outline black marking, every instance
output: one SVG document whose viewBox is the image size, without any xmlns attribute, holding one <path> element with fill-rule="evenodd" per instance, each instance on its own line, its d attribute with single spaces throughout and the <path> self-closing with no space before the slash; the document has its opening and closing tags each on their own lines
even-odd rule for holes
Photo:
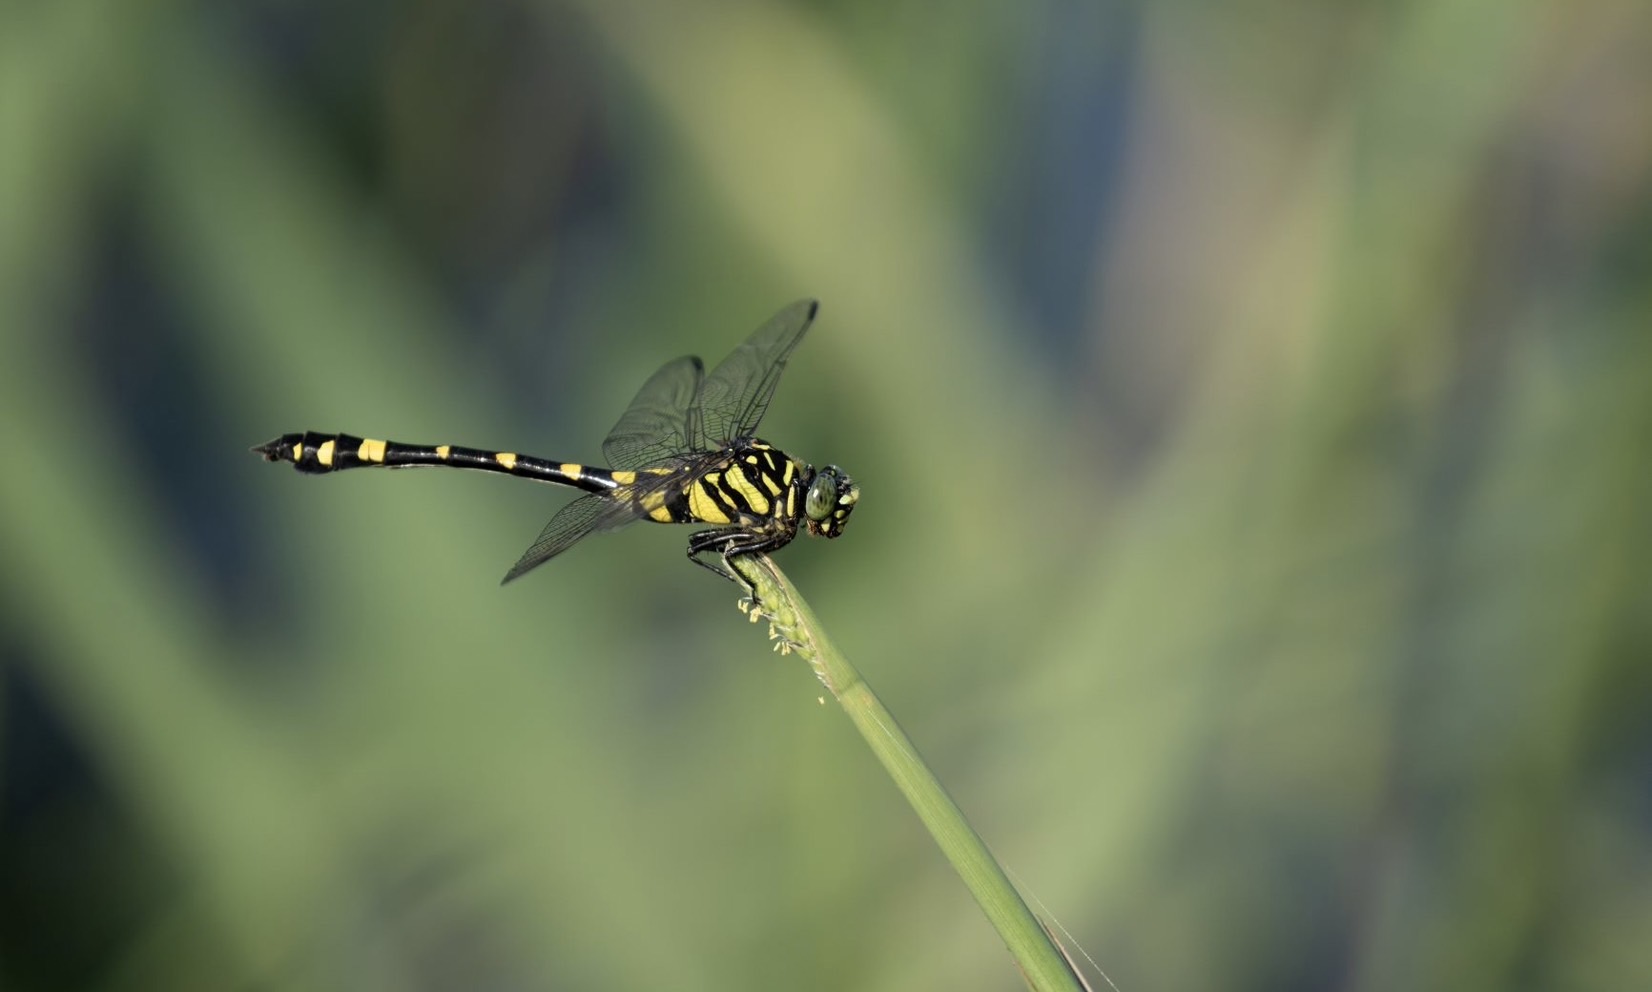
<svg viewBox="0 0 1652 992">
<path fill-rule="evenodd" d="M 755 515 L 755 511 L 749 500 L 743 492 L 730 481 L 730 476 L 726 473 L 718 483 L 718 490 L 732 511 L 729 515 L 733 517 L 749 517 Z"/>
</svg>

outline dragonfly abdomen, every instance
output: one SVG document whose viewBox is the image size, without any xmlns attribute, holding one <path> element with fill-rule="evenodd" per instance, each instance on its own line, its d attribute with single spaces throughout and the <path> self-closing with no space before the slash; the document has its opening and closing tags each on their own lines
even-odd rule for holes
<svg viewBox="0 0 1652 992">
<path fill-rule="evenodd" d="M 427 446 L 356 437 L 352 435 L 306 432 L 285 434 L 252 449 L 270 462 L 283 461 L 292 463 L 296 470 L 308 474 L 322 474 L 349 469 L 372 467 L 395 468 L 434 466 L 493 472 L 600 493 L 615 489 L 619 485 L 608 471 L 573 463 L 560 463 L 509 452 L 490 451 L 454 445 Z"/>
</svg>

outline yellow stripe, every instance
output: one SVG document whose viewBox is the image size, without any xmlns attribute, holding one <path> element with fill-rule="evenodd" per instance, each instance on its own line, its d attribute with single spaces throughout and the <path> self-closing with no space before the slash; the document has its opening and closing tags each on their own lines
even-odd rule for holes
<svg viewBox="0 0 1652 992">
<path fill-rule="evenodd" d="M 292 459 L 295 463 L 302 460 L 304 452 L 304 444 L 301 442 L 293 445 L 292 452 Z"/>
<path fill-rule="evenodd" d="M 317 460 L 321 465 L 331 467 L 335 448 L 335 441 L 329 440 L 319 446 L 317 453 Z"/>
<path fill-rule="evenodd" d="M 696 519 L 711 524 L 727 524 L 732 521 L 710 494 L 711 475 L 709 475 L 691 487 L 688 492 L 688 506 L 690 514 Z"/>
<path fill-rule="evenodd" d="M 494 455 L 496 462 L 504 467 L 508 470 L 514 470 L 517 458 L 516 454 L 507 452 L 501 452 Z"/>
<path fill-rule="evenodd" d="M 670 509 L 665 505 L 666 494 L 662 492 L 653 492 L 647 494 L 639 503 L 640 507 L 644 510 L 649 518 L 659 522 L 669 523 L 673 522 Z"/>
<path fill-rule="evenodd" d="M 583 472 L 583 466 L 576 463 L 562 463 L 559 467 L 562 472 L 571 476 L 580 476 Z"/>
<path fill-rule="evenodd" d="M 771 502 L 746 476 L 740 465 L 730 465 L 725 476 L 728 485 L 745 498 L 754 514 L 767 515 Z"/>
<path fill-rule="evenodd" d="M 358 448 L 357 458 L 362 461 L 372 463 L 383 463 L 385 455 L 386 442 L 382 440 L 364 439 Z"/>
<path fill-rule="evenodd" d="M 759 477 L 765 487 L 769 490 L 772 495 L 777 496 L 783 491 L 783 487 L 776 481 L 772 473 L 760 473 Z"/>
<path fill-rule="evenodd" d="M 621 485 L 630 485 L 635 482 L 636 472 L 622 470 L 610 472 L 611 476 L 615 482 Z"/>
<path fill-rule="evenodd" d="M 450 456 L 451 448 L 449 445 L 439 445 L 435 450 L 438 457 L 443 460 L 447 460 Z"/>
<path fill-rule="evenodd" d="M 785 515 L 789 519 L 795 519 L 797 514 L 795 505 L 797 490 L 794 486 L 787 490 Z"/>
</svg>

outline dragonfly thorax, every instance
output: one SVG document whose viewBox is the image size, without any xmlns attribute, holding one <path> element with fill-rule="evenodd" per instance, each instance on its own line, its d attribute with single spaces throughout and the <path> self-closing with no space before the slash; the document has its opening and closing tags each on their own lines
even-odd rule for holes
<svg viewBox="0 0 1652 992">
<path fill-rule="evenodd" d="M 776 547 L 790 540 L 801 526 L 814 536 L 839 537 L 860 493 L 852 479 L 837 466 L 825 466 L 818 470 L 801 460 L 792 457 L 759 438 L 743 438 L 706 457 L 698 464 L 685 465 L 677 479 L 679 496 L 662 507 L 659 497 L 642 503 L 640 511 L 661 522 L 697 523 L 744 528 L 767 535 Z"/>
</svg>

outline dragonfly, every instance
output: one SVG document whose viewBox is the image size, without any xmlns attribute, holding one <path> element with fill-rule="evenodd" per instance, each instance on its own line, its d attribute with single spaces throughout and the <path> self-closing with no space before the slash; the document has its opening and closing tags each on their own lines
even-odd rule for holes
<svg viewBox="0 0 1652 992">
<path fill-rule="evenodd" d="M 688 537 L 688 559 L 739 585 L 754 604 L 757 590 L 732 565 L 737 557 L 771 553 L 789 544 L 801 529 L 827 539 L 839 537 L 859 499 L 859 487 L 841 468 L 830 464 L 817 469 L 755 436 L 789 358 L 815 320 L 819 302 L 805 298 L 778 311 L 707 375 L 701 358 L 687 355 L 664 364 L 646 381 L 602 443 L 607 468 L 450 444 L 422 445 L 319 432 L 286 433 L 250 449 L 270 462 L 287 462 L 304 474 L 325 474 L 357 468 L 445 467 L 497 473 L 579 490 L 585 493 L 559 510 L 501 581 L 506 584 L 556 557 L 586 537 L 640 521 L 708 526 Z"/>
</svg>

